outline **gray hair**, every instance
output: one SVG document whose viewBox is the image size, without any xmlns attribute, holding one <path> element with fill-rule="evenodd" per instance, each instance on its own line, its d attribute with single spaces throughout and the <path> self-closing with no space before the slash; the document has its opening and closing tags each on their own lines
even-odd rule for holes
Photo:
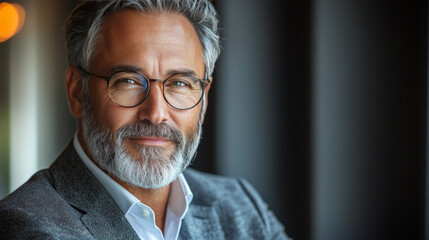
<svg viewBox="0 0 429 240">
<path fill-rule="evenodd" d="M 212 75 L 215 63 L 220 53 L 220 44 L 218 32 L 218 20 L 216 11 L 213 5 L 207 0 L 114 0 L 112 1 L 87 1 L 82 3 L 75 8 L 69 16 L 65 26 L 68 57 L 69 64 L 73 66 L 88 69 L 90 64 L 92 55 L 96 46 L 97 38 L 101 24 L 105 16 L 112 12 L 117 12 L 127 8 L 133 8 L 142 12 L 176 12 L 186 17 L 191 23 L 195 29 L 203 48 L 203 56 L 205 67 L 205 79 Z M 87 85 L 85 77 L 83 86 L 85 95 Z"/>
</svg>

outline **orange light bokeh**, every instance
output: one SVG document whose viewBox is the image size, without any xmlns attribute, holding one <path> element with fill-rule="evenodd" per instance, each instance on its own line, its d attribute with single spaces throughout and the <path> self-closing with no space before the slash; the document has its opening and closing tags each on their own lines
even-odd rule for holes
<svg viewBox="0 0 429 240">
<path fill-rule="evenodd" d="M 0 42 L 4 42 L 13 36 L 20 31 L 24 23 L 25 19 L 25 10 L 21 5 L 17 4 L 11 4 L 4 2 L 0 4 Z"/>
</svg>

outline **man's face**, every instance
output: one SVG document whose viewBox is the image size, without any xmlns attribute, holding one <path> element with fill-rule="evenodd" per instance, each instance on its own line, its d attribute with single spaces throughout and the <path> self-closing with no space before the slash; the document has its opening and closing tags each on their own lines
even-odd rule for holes
<svg viewBox="0 0 429 240">
<path fill-rule="evenodd" d="M 192 156 L 199 141 L 199 121 L 203 111 L 201 103 L 189 110 L 177 110 L 168 105 L 162 94 L 162 84 L 157 82 L 151 82 L 150 92 L 144 103 L 132 108 L 125 108 L 116 104 L 111 100 L 106 87 L 106 81 L 95 77 L 90 77 L 88 84 L 87 108 L 82 117 L 84 132 L 85 142 L 90 153 L 96 162 L 103 168 L 109 168 L 104 165 L 109 163 L 99 163 L 114 155 L 116 159 L 121 155 L 135 164 L 146 160 L 146 167 L 154 168 L 152 175 L 162 172 L 165 163 L 170 161 L 174 158 L 179 158 L 173 167 L 180 169 L 170 174 L 177 175 L 177 171 L 181 171 L 185 162 L 190 163 L 188 159 L 181 159 L 177 152 L 181 148 L 189 148 Z M 161 14 L 143 14 L 134 10 L 125 10 L 108 15 L 103 21 L 94 54 L 88 71 L 98 75 L 111 76 L 117 68 L 132 67 L 148 78 L 165 80 L 173 72 L 194 72 L 198 78 L 204 78 L 204 67 L 202 46 L 196 33 L 190 22 L 184 17 L 178 14 L 169 13 Z M 141 187 L 156 188 L 166 184 L 151 184 L 142 183 Z M 127 182 L 110 169 L 105 169 L 123 181 Z M 97 155 L 95 148 L 105 153 Z M 128 166 L 126 168 L 138 168 L 138 165 Z M 122 158 L 115 161 L 126 161 Z M 140 171 L 148 171 L 148 169 L 140 169 Z M 119 173 L 127 170 L 117 170 Z M 104 142 L 107 138 L 111 142 Z"/>
</svg>

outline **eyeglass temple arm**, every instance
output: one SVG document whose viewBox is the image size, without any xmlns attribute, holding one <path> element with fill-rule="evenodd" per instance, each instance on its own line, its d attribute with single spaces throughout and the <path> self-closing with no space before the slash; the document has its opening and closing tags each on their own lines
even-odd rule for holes
<svg viewBox="0 0 429 240">
<path fill-rule="evenodd" d="M 77 67 L 77 69 L 85 73 L 86 74 L 90 75 L 103 79 L 107 81 L 109 81 L 109 77 L 97 75 L 89 72 L 83 68 L 81 67 Z"/>
</svg>

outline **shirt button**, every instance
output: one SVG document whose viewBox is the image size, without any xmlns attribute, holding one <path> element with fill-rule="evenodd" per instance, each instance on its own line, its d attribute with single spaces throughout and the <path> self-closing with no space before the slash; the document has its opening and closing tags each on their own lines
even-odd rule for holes
<svg viewBox="0 0 429 240">
<path fill-rule="evenodd" d="M 143 216 L 146 218 L 150 216 L 150 212 L 146 209 L 145 208 L 142 212 Z"/>
</svg>

